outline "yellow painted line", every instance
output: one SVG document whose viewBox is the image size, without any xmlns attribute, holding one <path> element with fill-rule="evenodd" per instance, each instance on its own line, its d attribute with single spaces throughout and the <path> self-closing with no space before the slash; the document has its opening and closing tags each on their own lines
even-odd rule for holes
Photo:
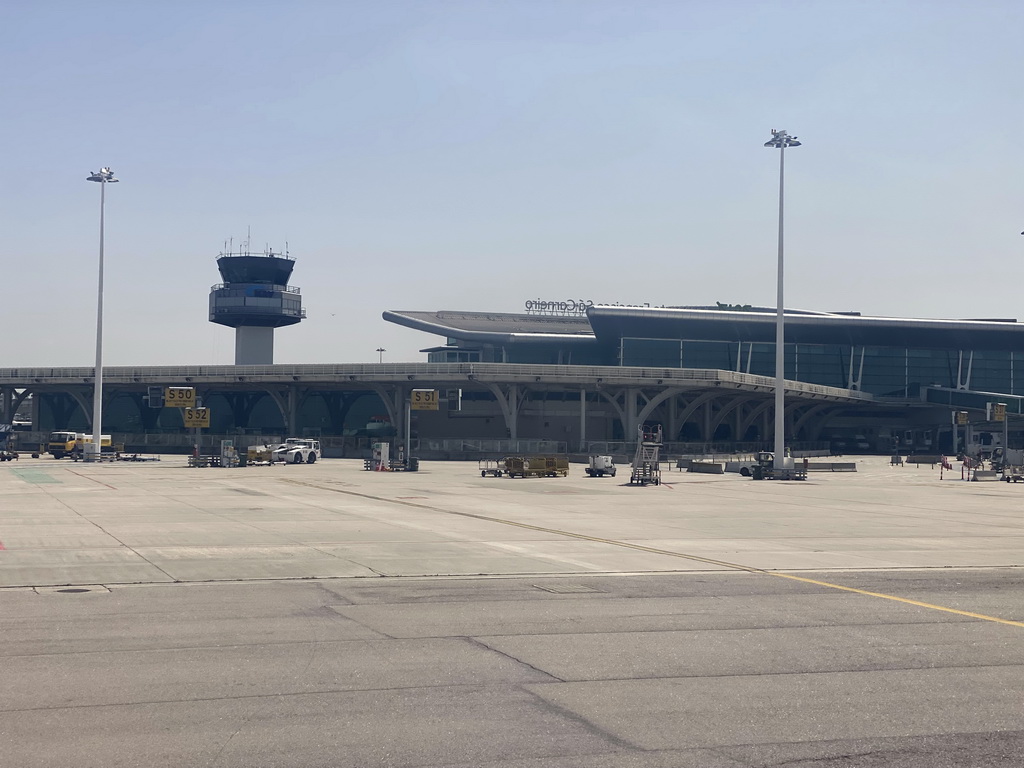
<svg viewBox="0 0 1024 768">
<path fill-rule="evenodd" d="M 798 581 L 877 598 L 885 599 L 934 610 L 997 623 L 1024 628 L 1024 622 L 1010 620 L 972 612 L 965 611 L 888 594 L 859 589 L 790 574 L 758 570 L 766 575 Z"/>
<path fill-rule="evenodd" d="M 914 600 L 884 593 L 869 591 L 787 573 L 771 571 L 741 564 L 641 545 L 540 526 L 473 513 L 451 510 L 389 498 L 289 479 L 282 479 L 283 482 L 385 502 L 423 509 L 434 512 L 459 516 L 582 540 L 683 559 L 749 573 L 791 580 L 842 591 L 898 602 L 928 609 L 1011 626 L 1024 628 L 1024 622 L 1005 619 Z"/>
</svg>

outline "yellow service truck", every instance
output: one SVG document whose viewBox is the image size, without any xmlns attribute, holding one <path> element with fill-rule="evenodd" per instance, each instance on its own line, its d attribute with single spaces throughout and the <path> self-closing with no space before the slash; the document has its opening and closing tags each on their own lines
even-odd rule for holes
<svg viewBox="0 0 1024 768">
<path fill-rule="evenodd" d="M 84 451 L 84 445 L 93 443 L 93 435 L 66 431 L 56 431 L 51 433 L 47 445 L 47 452 L 58 460 L 66 456 L 76 459 L 81 458 Z M 108 452 L 112 449 L 111 435 L 100 435 L 100 450 Z"/>
</svg>

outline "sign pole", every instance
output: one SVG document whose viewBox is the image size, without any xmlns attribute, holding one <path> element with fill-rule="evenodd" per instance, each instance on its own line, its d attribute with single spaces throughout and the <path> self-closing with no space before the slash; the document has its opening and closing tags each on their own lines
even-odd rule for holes
<svg viewBox="0 0 1024 768">
<path fill-rule="evenodd" d="M 198 459 L 201 451 L 200 442 L 201 428 L 210 426 L 210 409 L 201 406 L 200 398 L 197 397 L 195 387 L 167 387 L 164 392 L 162 406 L 180 409 L 186 434 L 189 428 L 193 428 L 193 458 Z M 154 394 L 151 387 L 150 398 L 150 403 L 153 404 Z"/>
<path fill-rule="evenodd" d="M 403 460 L 406 470 L 411 465 L 411 410 L 439 411 L 439 391 L 434 389 L 414 389 L 410 391 L 406 406 L 405 439 L 405 453 Z"/>
<path fill-rule="evenodd" d="M 409 397 L 406 401 L 405 426 L 405 453 L 403 459 L 406 468 L 409 466 L 411 451 L 411 421 L 412 397 L 411 392 Z"/>
<path fill-rule="evenodd" d="M 999 468 L 1005 471 L 1009 463 L 1008 426 L 1008 421 L 1007 404 L 1003 403 L 995 403 L 993 407 L 996 419 L 1003 421 L 1002 452 L 1002 466 Z"/>
<path fill-rule="evenodd" d="M 958 454 L 959 432 L 958 415 L 958 411 L 951 411 L 952 423 L 952 441 L 951 454 L 955 459 Z"/>
</svg>

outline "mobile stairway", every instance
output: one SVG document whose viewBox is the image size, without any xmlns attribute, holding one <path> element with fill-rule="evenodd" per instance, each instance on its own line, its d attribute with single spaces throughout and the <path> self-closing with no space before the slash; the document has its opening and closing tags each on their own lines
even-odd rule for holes
<svg viewBox="0 0 1024 768">
<path fill-rule="evenodd" d="M 641 424 L 638 428 L 638 436 L 637 449 L 632 465 L 630 484 L 645 485 L 649 484 L 660 485 L 661 477 L 659 454 L 663 442 L 661 425 L 650 427 Z"/>
</svg>

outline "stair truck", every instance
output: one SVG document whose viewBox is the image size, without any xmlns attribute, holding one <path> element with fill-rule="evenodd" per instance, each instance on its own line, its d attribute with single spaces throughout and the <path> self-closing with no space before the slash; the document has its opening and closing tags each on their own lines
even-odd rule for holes
<svg viewBox="0 0 1024 768">
<path fill-rule="evenodd" d="M 661 474 L 659 453 L 663 441 L 662 438 L 663 434 L 661 424 L 652 426 L 638 425 L 638 434 L 637 449 L 633 460 L 631 476 L 629 483 L 644 486 L 648 484 L 661 485 Z"/>
</svg>

